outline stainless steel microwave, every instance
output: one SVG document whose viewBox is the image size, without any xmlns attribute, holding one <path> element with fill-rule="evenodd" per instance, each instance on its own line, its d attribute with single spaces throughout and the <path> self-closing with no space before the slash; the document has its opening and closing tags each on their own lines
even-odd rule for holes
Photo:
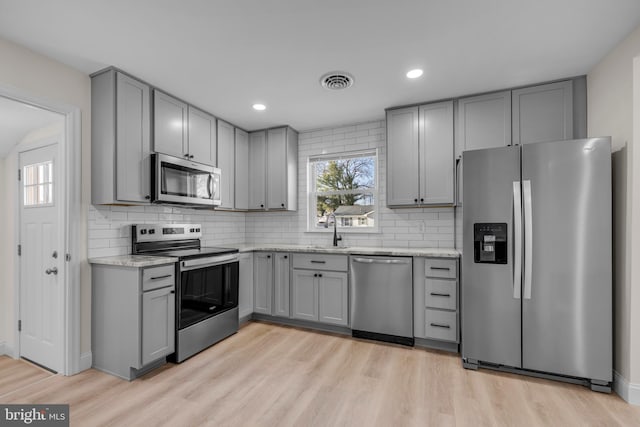
<svg viewBox="0 0 640 427">
<path fill-rule="evenodd" d="M 163 154 L 156 153 L 152 155 L 152 202 L 157 203 L 170 203 L 187 205 L 216 206 L 221 205 L 221 193 L 220 188 L 221 170 L 212 166 Z"/>
</svg>

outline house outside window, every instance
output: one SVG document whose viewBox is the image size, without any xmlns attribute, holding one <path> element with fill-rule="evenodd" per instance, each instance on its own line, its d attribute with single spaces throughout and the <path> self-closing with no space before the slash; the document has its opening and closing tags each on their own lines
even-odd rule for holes
<svg viewBox="0 0 640 427">
<path fill-rule="evenodd" d="M 318 156 L 309 158 L 308 165 L 309 176 L 308 195 L 308 231 L 322 231 L 332 229 L 335 220 L 338 229 L 344 232 L 378 232 L 377 215 L 377 200 L 378 196 L 377 179 L 377 149 L 368 151 Z"/>
</svg>

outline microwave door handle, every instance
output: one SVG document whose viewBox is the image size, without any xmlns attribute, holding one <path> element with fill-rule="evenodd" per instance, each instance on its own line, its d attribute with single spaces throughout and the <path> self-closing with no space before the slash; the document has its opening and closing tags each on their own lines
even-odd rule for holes
<svg viewBox="0 0 640 427">
<path fill-rule="evenodd" d="M 209 174 L 208 176 L 208 180 L 207 187 L 209 195 L 209 199 L 212 199 L 213 197 L 213 178 L 212 174 Z"/>
</svg>

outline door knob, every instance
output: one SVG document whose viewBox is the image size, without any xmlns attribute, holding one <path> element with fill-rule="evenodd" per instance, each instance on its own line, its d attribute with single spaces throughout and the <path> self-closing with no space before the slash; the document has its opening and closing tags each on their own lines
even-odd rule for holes
<svg viewBox="0 0 640 427">
<path fill-rule="evenodd" d="M 55 259 L 57 259 L 58 255 L 57 251 L 55 251 L 52 253 L 52 257 Z"/>
<path fill-rule="evenodd" d="M 52 274 L 56 275 L 58 274 L 58 270 L 57 267 L 52 267 L 54 268 L 50 268 L 44 271 L 48 275 Z"/>
</svg>

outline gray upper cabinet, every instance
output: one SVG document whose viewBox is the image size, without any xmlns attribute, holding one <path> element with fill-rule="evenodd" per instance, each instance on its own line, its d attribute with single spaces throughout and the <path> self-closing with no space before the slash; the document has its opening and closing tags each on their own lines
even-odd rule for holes
<svg viewBox="0 0 640 427">
<path fill-rule="evenodd" d="M 253 132 L 249 134 L 249 209 L 256 210 L 264 209 L 266 206 L 266 188 L 265 184 L 266 170 L 266 131 L 260 131 L 258 132 Z"/>
<path fill-rule="evenodd" d="M 572 139 L 574 127 L 573 108 L 573 81 L 563 81 L 554 83 L 519 89 L 512 91 L 512 113 L 513 123 L 512 136 L 513 144 L 523 144 L 535 142 L 543 142 Z"/>
<path fill-rule="evenodd" d="M 425 105 L 419 107 L 420 127 L 420 139 L 419 150 L 421 167 L 420 173 L 420 204 L 453 204 L 454 198 L 454 140 L 453 117 L 453 100 L 439 103 Z"/>
<path fill-rule="evenodd" d="M 395 110 L 387 111 L 387 205 L 392 206 L 414 205 L 418 203 L 419 185 L 419 158 L 417 154 L 419 142 L 419 111 L 418 106 Z"/>
<path fill-rule="evenodd" d="M 217 166 L 217 135 L 216 118 L 209 114 L 189 105 L 188 110 L 188 146 L 187 151 L 189 154 L 189 158 L 195 161 L 213 166 Z"/>
<path fill-rule="evenodd" d="M 217 123 L 218 145 L 218 166 L 221 170 L 221 204 L 217 209 L 234 209 L 235 201 L 235 178 L 236 174 L 235 169 L 235 130 L 233 126 L 218 119 Z"/>
<path fill-rule="evenodd" d="M 419 106 L 387 111 L 387 206 L 399 206 L 449 205 L 454 203 L 454 151 L 453 128 L 453 100 Z"/>
<path fill-rule="evenodd" d="M 235 131 L 235 210 L 249 210 L 249 140 L 248 133 L 242 130 L 236 128 Z"/>
<path fill-rule="evenodd" d="M 156 89 L 154 89 L 154 151 L 181 158 L 186 158 L 201 163 L 216 166 L 217 162 L 217 145 L 216 118 L 211 115 Z"/>
<path fill-rule="evenodd" d="M 150 155 L 151 151 L 150 134 L 150 90 L 149 86 L 113 69 L 110 69 L 92 76 L 92 166 L 92 204 L 133 204 L 150 202 Z"/>
<path fill-rule="evenodd" d="M 511 111 L 511 91 L 504 91 L 474 97 L 462 98 L 458 100 L 457 111 L 456 158 L 460 158 L 463 151 L 498 147 L 511 145 L 511 126 L 512 122 Z"/>
<path fill-rule="evenodd" d="M 273 210 L 297 210 L 297 181 L 298 133 L 288 127 L 260 131 L 249 133 L 249 209 L 260 210 L 266 209 Z"/>
<path fill-rule="evenodd" d="M 181 158 L 189 158 L 188 145 L 188 105 L 183 102 L 156 89 L 153 91 L 154 95 L 154 151 L 157 152 Z"/>
</svg>

